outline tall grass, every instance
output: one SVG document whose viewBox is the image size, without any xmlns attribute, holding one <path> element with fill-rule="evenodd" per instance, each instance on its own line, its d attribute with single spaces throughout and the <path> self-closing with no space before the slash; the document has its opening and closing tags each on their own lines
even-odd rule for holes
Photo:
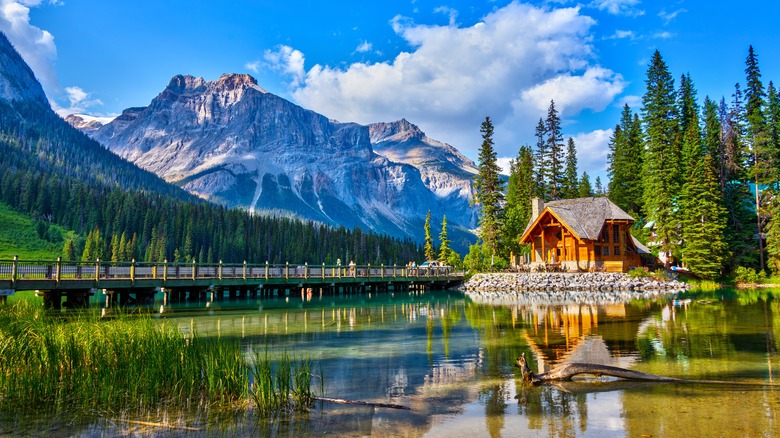
<svg viewBox="0 0 780 438">
<path fill-rule="evenodd" d="M 31 409 L 44 407 L 119 410 L 133 407 L 142 408 L 164 405 L 184 405 L 192 403 L 239 403 L 248 399 L 248 367 L 242 355 L 239 343 L 235 341 L 211 341 L 185 335 L 172 325 L 155 321 L 148 316 L 128 315 L 109 320 L 101 319 L 96 312 L 84 312 L 67 319 L 54 317 L 32 301 L 18 300 L 0 311 L 0 404 L 17 409 Z"/>
<path fill-rule="evenodd" d="M 266 351 L 263 353 L 255 352 L 251 366 L 252 382 L 250 397 L 259 414 L 268 416 L 273 414 L 308 410 L 313 405 L 315 396 L 312 390 L 312 373 L 313 369 L 311 359 L 305 359 L 294 363 L 286 353 L 278 360 L 273 362 Z"/>
</svg>

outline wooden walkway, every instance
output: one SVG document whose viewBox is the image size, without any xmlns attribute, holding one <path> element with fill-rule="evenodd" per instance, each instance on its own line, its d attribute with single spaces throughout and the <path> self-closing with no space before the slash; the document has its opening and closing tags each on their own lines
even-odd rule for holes
<svg viewBox="0 0 780 438">
<path fill-rule="evenodd" d="M 22 290 L 37 290 L 44 298 L 44 304 L 59 309 L 62 297 L 67 297 L 66 306 L 83 307 L 88 301 L 88 297 L 101 289 L 106 296 L 106 304 L 114 303 L 125 304 L 145 301 L 159 292 L 164 293 L 164 301 L 218 299 L 225 293 L 235 296 L 256 296 L 270 290 L 277 291 L 329 292 L 374 290 L 378 291 L 429 288 L 450 288 L 463 280 L 463 272 L 453 272 L 447 267 L 413 268 L 379 265 L 298 265 L 246 264 L 214 264 L 147 262 L 81 262 L 14 260 L 0 260 L 0 296 L 6 296 Z"/>
</svg>

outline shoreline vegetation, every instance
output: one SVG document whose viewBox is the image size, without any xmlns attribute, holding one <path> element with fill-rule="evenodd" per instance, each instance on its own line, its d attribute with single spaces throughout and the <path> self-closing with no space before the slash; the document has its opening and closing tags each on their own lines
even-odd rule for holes
<svg viewBox="0 0 780 438">
<path fill-rule="evenodd" d="M 101 318 L 99 312 L 90 310 L 66 314 L 48 312 L 33 299 L 19 299 L 8 303 L 0 314 L 0 406 L 6 411 L 34 411 L 46 407 L 55 411 L 114 412 L 197 406 L 244 410 L 253 409 L 263 417 L 306 411 L 313 406 L 315 394 L 312 387 L 313 365 L 310 360 L 294 360 L 285 354 L 280 359 L 258 353 L 246 355 L 238 340 L 201 338 L 196 332 L 184 333 L 171 323 L 155 321 L 151 317 L 132 313 L 116 314 L 110 319 Z"/>
</svg>

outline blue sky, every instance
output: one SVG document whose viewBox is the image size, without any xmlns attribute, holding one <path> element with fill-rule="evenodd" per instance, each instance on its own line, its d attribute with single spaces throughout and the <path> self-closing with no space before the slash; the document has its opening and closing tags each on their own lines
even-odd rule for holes
<svg viewBox="0 0 780 438">
<path fill-rule="evenodd" d="M 780 77 L 779 33 L 774 26 L 780 7 L 775 1 L 634 0 L 548 1 L 412 0 L 389 2 L 343 1 L 157 0 L 0 0 L 0 27 L 34 70 L 57 112 L 113 116 L 128 107 L 148 105 L 175 74 L 188 74 L 214 80 L 224 73 L 250 73 L 267 90 L 334 119 L 367 123 L 405 118 L 421 127 L 430 137 L 450 143 L 474 159 L 480 143 L 479 126 L 486 115 L 494 121 L 496 149 L 502 159 L 514 157 L 522 144 L 533 144 L 533 129 L 553 98 L 564 119 L 564 135 L 576 139 L 580 169 L 604 178 L 608 140 L 624 102 L 639 110 L 647 64 L 655 49 L 660 51 L 675 78 L 690 72 L 700 97 L 729 98 L 737 82 L 744 83 L 744 61 L 750 44 L 754 45 L 765 84 Z"/>
</svg>

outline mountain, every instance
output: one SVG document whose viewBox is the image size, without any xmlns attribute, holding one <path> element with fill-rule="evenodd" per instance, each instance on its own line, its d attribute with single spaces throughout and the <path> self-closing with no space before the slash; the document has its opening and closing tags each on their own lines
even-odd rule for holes
<svg viewBox="0 0 780 438">
<path fill-rule="evenodd" d="M 0 196 L 0 253 L 33 257 L 53 258 L 60 254 L 66 260 L 83 259 L 188 262 L 263 263 L 335 263 L 336 258 L 377 265 L 422 259 L 422 245 L 409 239 L 398 239 L 357 230 L 337 229 L 313 222 L 249 214 L 245 211 L 206 202 L 121 158 L 74 128 L 53 112 L 37 80 L 4 35 L 0 33 Z M 70 121 L 88 121 L 85 116 Z M 125 113 L 124 121 L 130 116 L 132 110 Z"/>
<path fill-rule="evenodd" d="M 470 206 L 473 194 L 472 181 L 478 170 L 474 162 L 463 155 L 453 146 L 430 138 L 414 124 L 403 119 L 392 123 L 376 123 L 368 125 L 371 143 L 374 151 L 392 161 L 412 165 L 420 172 L 423 183 L 440 199 L 444 199 L 449 211 L 459 213 L 460 222 L 471 228 L 475 227 L 477 222 L 476 209 Z"/>
<path fill-rule="evenodd" d="M 143 190 L 167 195 L 182 199 L 193 199 L 192 195 L 164 181 L 152 173 L 144 170 L 118 157 L 68 124 L 52 110 L 41 86 L 30 69 L 4 34 L 0 33 L 0 178 L 12 180 L 12 173 L 21 172 L 32 174 L 42 174 L 57 178 L 72 178 L 109 187 L 122 187 L 128 190 Z"/>
<path fill-rule="evenodd" d="M 469 190 L 462 184 L 469 168 L 455 149 L 419 135 L 408 134 L 409 145 L 434 151 L 450 160 L 428 169 L 426 161 L 401 156 L 402 138 L 403 125 L 386 129 L 397 133 L 383 141 L 387 156 L 376 154 L 371 145 L 372 128 L 352 123 L 341 123 L 296 105 L 261 88 L 252 76 L 240 74 L 227 74 L 214 81 L 180 75 L 173 77 L 168 85 L 147 107 L 127 109 L 116 119 L 88 133 L 93 138 L 120 156 L 203 198 L 255 211 L 300 217 L 347 228 L 358 227 L 399 237 L 422 238 L 424 217 L 429 209 L 438 222 L 445 213 L 452 228 L 471 229 L 475 223 L 473 211 L 465 201 Z M 455 171 L 458 176 L 436 175 L 436 168 Z"/>
<path fill-rule="evenodd" d="M 101 118 L 80 114 L 70 114 L 65 119 L 65 121 L 75 128 L 84 133 L 89 133 L 97 130 L 112 119 Z"/>
<path fill-rule="evenodd" d="M 4 34 L 0 33 L 0 67 L 0 101 L 11 102 L 36 102 L 41 104 L 48 105 L 46 96 L 40 84 L 29 67 L 19 55 Z"/>
</svg>

